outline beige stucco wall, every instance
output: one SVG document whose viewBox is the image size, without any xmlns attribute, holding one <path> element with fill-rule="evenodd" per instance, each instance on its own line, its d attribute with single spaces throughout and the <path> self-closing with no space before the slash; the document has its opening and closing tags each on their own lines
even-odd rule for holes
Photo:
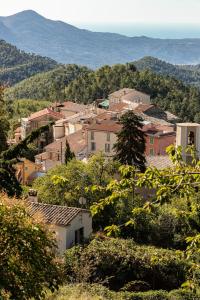
<svg viewBox="0 0 200 300">
<path fill-rule="evenodd" d="M 89 238 L 92 232 L 92 218 L 90 214 L 91 213 L 84 212 L 80 212 L 71 222 L 68 226 L 61 226 L 53 225 L 49 227 L 55 232 L 58 245 L 58 251 L 62 256 L 66 250 L 68 248 L 72 247 L 75 243 L 75 231 L 83 227 L 84 227 L 84 238 L 87 239 Z"/>
<path fill-rule="evenodd" d="M 75 231 L 83 227 L 84 227 L 84 238 L 87 239 L 89 238 L 92 232 L 92 218 L 90 214 L 86 212 L 80 212 L 71 222 L 71 223 L 67 228 L 67 235 L 66 244 L 66 248 L 69 248 L 73 246 L 75 242 Z"/>
<path fill-rule="evenodd" d="M 109 106 L 112 107 L 112 105 L 123 102 L 124 103 L 128 103 L 126 104 L 133 103 L 139 103 L 150 104 L 150 96 L 145 94 L 132 95 L 131 98 L 131 100 L 125 98 L 128 97 L 128 94 L 123 95 L 125 96 L 122 95 L 118 97 L 109 95 Z"/>
<path fill-rule="evenodd" d="M 111 132 L 110 133 L 110 141 L 107 141 L 107 132 L 103 131 L 93 131 L 94 133 L 94 138 L 95 139 L 91 140 L 91 132 L 92 131 L 88 130 L 87 137 L 88 155 L 92 154 L 90 153 L 102 152 L 106 155 L 108 156 L 112 156 L 114 155 L 113 146 L 116 142 L 117 141 L 117 137 L 115 133 Z M 110 152 L 105 152 L 105 144 L 110 144 Z M 96 150 L 94 151 L 92 151 L 91 147 L 91 143 L 94 142 L 96 143 Z"/>
<path fill-rule="evenodd" d="M 142 94 L 140 95 L 135 95 L 131 97 L 131 100 L 126 99 L 126 95 L 124 98 L 122 96 L 122 102 L 130 104 L 128 103 L 139 103 L 150 104 L 150 96 L 148 95 Z"/>
<path fill-rule="evenodd" d="M 53 136 L 54 140 L 61 138 L 65 136 L 65 128 L 63 124 L 57 124 L 53 126 Z"/>
<path fill-rule="evenodd" d="M 66 251 L 66 247 L 67 231 L 67 227 L 65 226 L 61 226 L 53 225 L 52 228 L 53 231 L 55 232 L 58 246 L 58 251 L 60 255 L 61 253 L 61 255 Z"/>
</svg>

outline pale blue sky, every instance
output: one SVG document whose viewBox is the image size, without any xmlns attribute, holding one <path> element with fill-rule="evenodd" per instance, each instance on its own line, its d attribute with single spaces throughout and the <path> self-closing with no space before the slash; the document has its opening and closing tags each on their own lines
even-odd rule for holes
<svg viewBox="0 0 200 300">
<path fill-rule="evenodd" d="M 192 23 L 200 23 L 200 0 L 4 0 L 0 0 L 4 3 L 1 4 L 0 15 L 3 16 L 9 15 L 27 9 L 31 9 L 35 10 L 46 17 L 57 20 L 62 20 L 69 23 L 76 24 L 86 23 L 111 22 L 117 23 L 120 22 L 130 22 L 155 23 L 160 22 L 164 23 L 169 22 Z"/>
</svg>

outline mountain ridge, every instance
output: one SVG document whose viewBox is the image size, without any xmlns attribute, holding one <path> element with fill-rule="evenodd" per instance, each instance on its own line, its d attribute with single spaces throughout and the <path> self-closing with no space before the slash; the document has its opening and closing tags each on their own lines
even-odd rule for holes
<svg viewBox="0 0 200 300">
<path fill-rule="evenodd" d="M 118 63 L 124 63 L 136 60 L 148 55 L 176 64 L 196 64 L 200 62 L 200 39 L 165 39 L 151 38 L 142 36 L 138 37 L 129 37 L 114 33 L 94 32 L 76 27 L 70 24 L 60 21 L 51 20 L 40 15 L 36 11 L 28 10 L 6 17 L 0 17 L 0 39 L 2 38 L 18 47 L 18 48 L 27 52 L 32 52 L 40 55 L 49 57 L 61 63 L 85 65 L 92 68 L 96 68 L 106 64 L 110 65 Z"/>
</svg>

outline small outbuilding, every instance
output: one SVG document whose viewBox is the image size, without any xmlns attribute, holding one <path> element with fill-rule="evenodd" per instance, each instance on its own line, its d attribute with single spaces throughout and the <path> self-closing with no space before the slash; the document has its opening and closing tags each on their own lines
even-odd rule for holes
<svg viewBox="0 0 200 300">
<path fill-rule="evenodd" d="M 46 223 L 50 225 L 52 229 L 56 234 L 58 245 L 58 250 L 61 255 L 65 252 L 66 249 L 83 242 L 89 238 L 92 232 L 92 218 L 89 210 L 79 208 L 63 206 L 46 204 L 42 203 L 28 202 L 28 209 L 31 216 L 39 215 L 43 218 Z"/>
</svg>

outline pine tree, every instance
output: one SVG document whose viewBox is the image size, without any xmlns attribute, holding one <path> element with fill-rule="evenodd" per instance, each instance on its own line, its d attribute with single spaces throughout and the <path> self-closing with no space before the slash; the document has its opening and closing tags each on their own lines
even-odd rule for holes
<svg viewBox="0 0 200 300">
<path fill-rule="evenodd" d="M 123 115 L 120 120 L 122 127 L 121 131 L 117 135 L 118 139 L 113 148 L 116 154 L 114 158 L 124 165 L 134 165 L 140 169 L 141 172 L 145 171 L 145 164 L 146 160 L 144 155 L 145 149 L 145 133 L 141 130 L 143 126 L 141 117 L 135 115 L 132 111 L 129 111 Z"/>
<path fill-rule="evenodd" d="M 66 138 L 66 142 L 65 157 L 65 164 L 66 164 L 75 157 L 75 154 L 71 151 L 70 146 Z"/>
</svg>

